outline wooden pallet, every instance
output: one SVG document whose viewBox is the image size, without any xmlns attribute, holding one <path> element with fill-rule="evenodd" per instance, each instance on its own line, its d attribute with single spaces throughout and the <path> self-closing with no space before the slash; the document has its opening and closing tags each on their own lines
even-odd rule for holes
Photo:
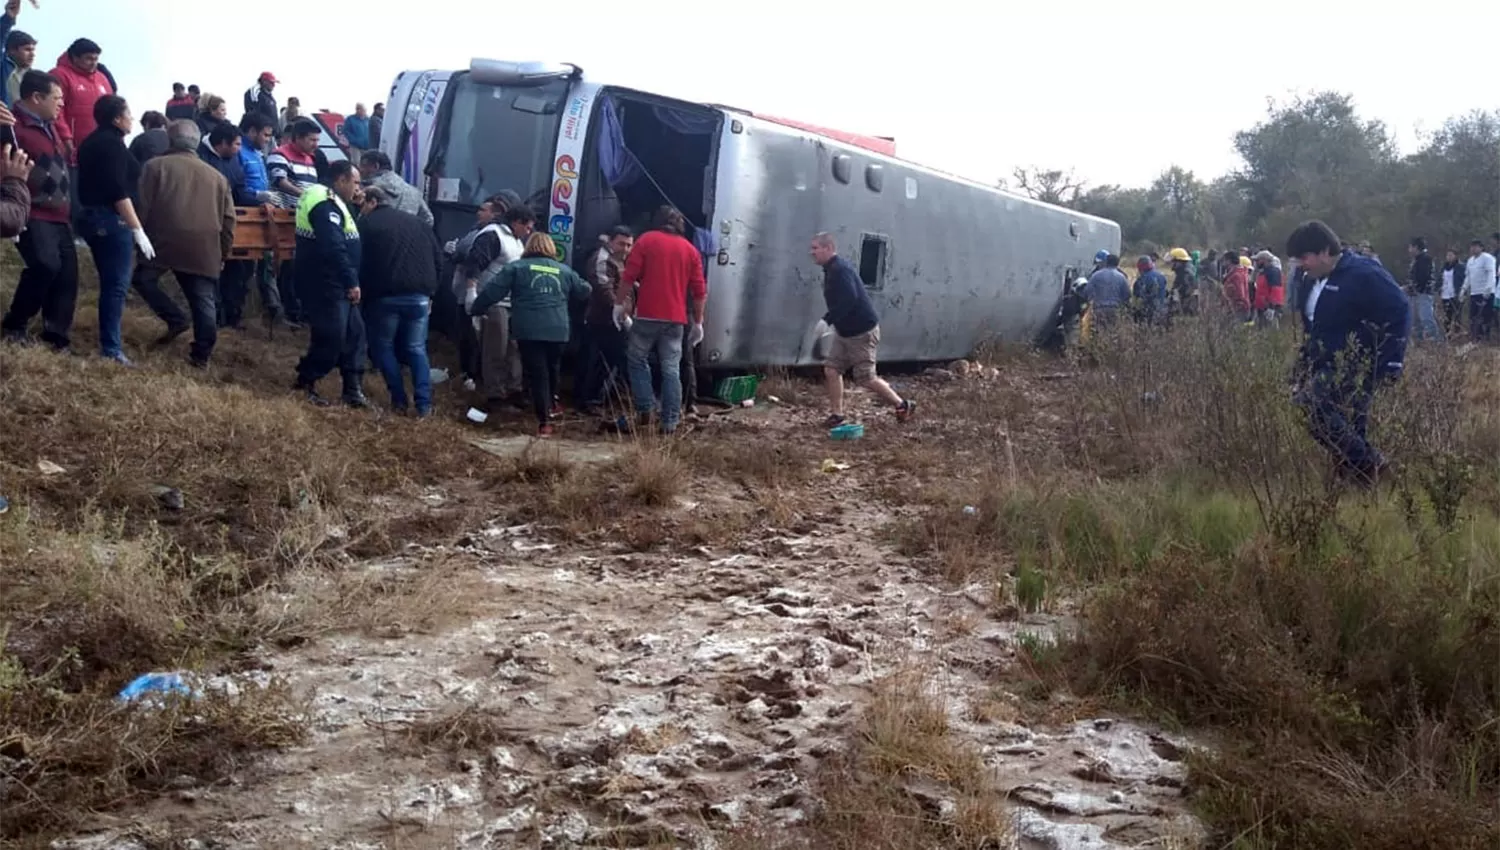
<svg viewBox="0 0 1500 850">
<path fill-rule="evenodd" d="M 236 223 L 233 243 L 229 259 L 260 261 L 268 251 L 273 254 L 275 267 L 294 257 L 296 243 L 294 211 L 266 205 L 262 207 L 235 207 Z"/>
</svg>

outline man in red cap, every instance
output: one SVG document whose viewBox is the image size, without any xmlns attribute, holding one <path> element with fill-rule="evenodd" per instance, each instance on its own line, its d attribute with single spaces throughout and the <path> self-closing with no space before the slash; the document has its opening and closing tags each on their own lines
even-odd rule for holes
<svg viewBox="0 0 1500 850">
<path fill-rule="evenodd" d="M 279 134 L 280 128 L 278 102 L 272 93 L 279 80 L 269 70 L 261 73 L 256 84 L 246 91 L 244 97 L 244 109 L 246 114 L 257 113 L 265 115 L 273 124 Z"/>
</svg>

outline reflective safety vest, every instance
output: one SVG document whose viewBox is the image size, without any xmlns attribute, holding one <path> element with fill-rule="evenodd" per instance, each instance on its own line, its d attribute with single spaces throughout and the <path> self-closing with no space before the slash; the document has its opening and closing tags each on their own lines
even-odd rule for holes
<svg viewBox="0 0 1500 850">
<path fill-rule="evenodd" d="M 295 231 L 298 236 L 311 239 L 316 239 L 310 217 L 313 209 L 324 201 L 332 199 L 343 217 L 343 230 L 346 239 L 359 239 L 357 224 L 341 197 L 331 191 L 328 187 L 321 184 L 316 184 L 307 187 L 299 199 L 295 213 Z"/>
</svg>

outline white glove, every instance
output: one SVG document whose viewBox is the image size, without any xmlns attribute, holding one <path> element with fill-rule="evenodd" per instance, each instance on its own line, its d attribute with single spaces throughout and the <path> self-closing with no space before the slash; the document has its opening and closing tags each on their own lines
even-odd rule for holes
<svg viewBox="0 0 1500 850">
<path fill-rule="evenodd" d="M 704 327 L 702 323 L 693 324 L 688 337 L 688 344 L 690 348 L 696 346 L 701 343 L 705 336 Z"/>
<path fill-rule="evenodd" d="M 473 305 L 477 299 L 477 295 L 478 291 L 476 286 L 469 286 L 466 290 L 464 298 L 464 309 L 466 313 L 471 313 Z"/>
<path fill-rule="evenodd" d="M 131 231 L 136 245 L 147 261 L 155 259 L 156 253 L 152 244 L 149 238 L 143 229 L 138 228 Z"/>
<path fill-rule="evenodd" d="M 628 329 L 630 318 L 624 304 L 617 304 L 613 307 L 612 314 L 612 319 L 614 324 L 617 329 Z"/>
<path fill-rule="evenodd" d="M 622 330 L 628 333 L 631 329 L 633 325 L 633 319 L 628 315 L 626 315 L 623 320 L 623 325 Z"/>
<path fill-rule="evenodd" d="M 456 251 L 457 239 L 448 241 L 443 247 L 443 250 L 446 255 L 453 255 Z"/>
<path fill-rule="evenodd" d="M 826 320 L 820 320 L 815 327 L 814 332 L 815 339 L 820 339 L 826 336 L 830 333 L 831 329 Z"/>
</svg>

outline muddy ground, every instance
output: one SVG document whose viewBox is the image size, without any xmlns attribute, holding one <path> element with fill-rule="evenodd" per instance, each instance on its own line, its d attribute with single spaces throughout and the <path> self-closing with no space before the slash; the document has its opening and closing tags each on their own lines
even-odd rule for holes
<svg viewBox="0 0 1500 850">
<path fill-rule="evenodd" d="M 203 686 L 246 688 L 279 679 L 305 698 L 312 734 L 304 746 L 246 762 L 231 780 L 207 785 L 188 775 L 152 804 L 95 818 L 95 829 L 53 846 L 123 850 L 168 834 L 185 846 L 232 848 L 430 848 L 718 846 L 746 829 L 772 827 L 793 835 L 817 815 L 819 767 L 846 748 L 878 682 L 918 674 L 928 695 L 946 709 L 955 732 L 989 766 L 1014 834 L 994 836 L 994 847 L 1040 848 L 1186 847 L 1198 833 L 1183 802 L 1185 740 L 1057 693 L 1038 694 L 1022 648 L 1070 627 L 1072 608 L 1064 598 L 1031 615 L 1019 612 L 1004 578 L 954 585 L 921 559 L 902 555 L 890 532 L 924 484 L 897 460 L 908 446 L 1011 471 L 1047 462 L 1039 447 L 1063 422 L 1056 400 L 1067 379 L 1042 365 L 965 376 L 945 369 L 901 381 L 923 404 L 919 420 L 903 428 L 858 392 L 852 399 L 872 431 L 864 442 L 834 443 L 820 430 L 816 386 L 789 380 L 763 389 L 757 408 L 715 412 L 686 441 L 772 439 L 813 446 L 814 471 L 776 498 L 797 507 L 784 511 L 729 481 L 701 474 L 661 515 L 663 524 L 739 522 L 733 538 L 691 546 L 646 546 L 606 525 L 585 533 L 521 516 L 473 480 L 431 488 L 418 499 L 378 507 L 436 520 L 410 527 L 446 528 L 441 517 L 478 517 L 455 530 L 413 535 L 401 557 L 350 563 L 349 570 L 406 580 L 435 570 L 463 596 L 462 614 L 436 629 L 329 635 L 291 647 L 263 646 Z M 548 445 L 532 446 L 518 418 L 472 430 L 475 454 L 556 458 L 567 464 L 606 463 L 629 446 L 573 421 Z M 978 395 L 1012 422 L 957 420 L 951 406 Z M 940 819 L 954 808 L 943 787 L 914 778 L 910 789 Z M 286 592 L 289 605 L 329 577 L 308 575 Z"/>
</svg>

